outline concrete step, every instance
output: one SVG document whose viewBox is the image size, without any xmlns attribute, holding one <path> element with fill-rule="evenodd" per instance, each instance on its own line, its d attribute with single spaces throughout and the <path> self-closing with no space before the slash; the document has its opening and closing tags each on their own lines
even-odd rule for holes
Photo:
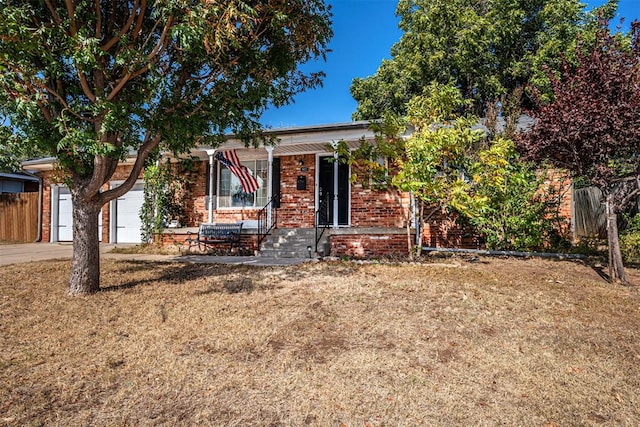
<svg viewBox="0 0 640 427">
<path fill-rule="evenodd" d="M 309 255 L 307 251 L 302 252 L 302 251 L 273 250 L 272 250 L 261 250 L 258 254 L 259 257 L 270 258 L 277 258 L 275 259 L 284 258 L 309 258 Z M 315 253 L 311 252 L 311 258 L 315 258 Z"/>
<path fill-rule="evenodd" d="M 309 253 L 308 247 L 311 247 L 311 256 L 315 258 L 315 229 L 274 229 L 266 239 L 262 242 L 259 256 L 265 257 L 282 258 L 309 258 Z M 324 236 L 318 246 L 319 252 L 324 252 L 325 245 L 324 244 L 327 240 L 327 236 Z"/>
<path fill-rule="evenodd" d="M 312 241 L 307 241 L 285 242 L 271 242 L 265 241 L 262 246 L 265 249 L 278 249 L 285 248 L 306 249 L 307 246 L 314 246 L 316 242 Z"/>
</svg>

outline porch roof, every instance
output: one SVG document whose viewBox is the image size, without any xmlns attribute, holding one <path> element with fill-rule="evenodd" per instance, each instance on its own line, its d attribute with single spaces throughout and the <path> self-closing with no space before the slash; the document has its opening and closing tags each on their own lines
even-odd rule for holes
<svg viewBox="0 0 640 427">
<path fill-rule="evenodd" d="M 277 142 L 274 146 L 274 157 L 332 152 L 328 146 L 334 141 L 345 141 L 352 148 L 357 148 L 362 137 L 369 139 L 374 138 L 374 133 L 370 128 L 371 121 L 354 121 L 354 122 L 308 126 L 294 127 L 275 129 L 267 131 L 276 137 Z M 234 135 L 229 134 L 225 143 L 215 149 L 221 151 L 235 149 L 240 158 L 246 159 L 266 157 L 265 145 L 257 148 L 248 147 Z M 56 157 L 46 157 L 22 162 L 22 168 L 39 172 L 43 171 L 52 170 L 56 161 Z M 191 154 L 203 160 L 209 160 L 206 151 L 215 148 L 211 146 L 201 145 L 192 149 Z M 128 164 L 133 163 L 136 157 L 136 152 L 131 152 L 127 159 L 120 163 Z"/>
<path fill-rule="evenodd" d="M 362 138 L 369 139 L 374 138 L 374 133 L 370 128 L 370 121 L 354 121 L 356 122 L 276 129 L 269 132 L 277 138 L 273 153 L 275 157 L 283 156 L 300 155 L 332 152 L 329 145 L 335 141 L 344 141 L 352 148 L 356 148 Z M 254 148 L 247 148 L 244 143 L 231 134 L 225 143 L 215 149 L 221 151 L 235 149 L 240 157 L 246 158 L 258 156 L 262 157 L 265 153 L 265 146 Z M 209 146 L 199 146 L 192 150 L 193 154 L 204 160 L 208 158 L 206 151 L 213 148 Z"/>
</svg>

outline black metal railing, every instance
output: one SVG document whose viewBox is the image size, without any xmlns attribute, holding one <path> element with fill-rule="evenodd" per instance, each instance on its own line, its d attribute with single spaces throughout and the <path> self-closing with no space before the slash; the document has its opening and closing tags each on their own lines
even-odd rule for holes
<svg viewBox="0 0 640 427">
<path fill-rule="evenodd" d="M 324 233 L 326 229 L 330 227 L 330 218 L 328 210 L 329 204 L 327 199 L 321 199 L 320 202 L 319 207 L 315 214 L 315 252 L 318 253 L 318 244 Z"/>
<path fill-rule="evenodd" d="M 262 242 L 274 227 L 275 229 L 277 225 L 277 208 L 279 205 L 279 194 L 275 194 L 267 203 L 258 213 L 258 249 Z M 271 215 L 269 218 L 268 212 L 271 208 Z"/>
</svg>

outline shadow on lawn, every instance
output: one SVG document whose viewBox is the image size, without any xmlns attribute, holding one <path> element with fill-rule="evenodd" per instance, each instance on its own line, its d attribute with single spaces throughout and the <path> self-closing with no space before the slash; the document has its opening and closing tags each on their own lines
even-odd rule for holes
<svg viewBox="0 0 640 427">
<path fill-rule="evenodd" d="M 116 274 L 126 277 L 136 273 L 140 274 L 149 271 L 158 273 L 146 278 L 131 281 L 115 285 L 102 287 L 100 292 L 110 292 L 130 289 L 155 282 L 164 282 L 172 284 L 179 285 L 189 281 L 205 278 L 211 278 L 228 275 L 230 273 L 240 273 L 247 270 L 244 266 L 230 266 L 214 264 L 174 264 L 167 266 L 163 263 L 154 263 L 146 261 L 127 261 L 124 266 L 120 265 L 116 270 Z"/>
<path fill-rule="evenodd" d="M 585 265 L 589 267 L 595 272 L 604 280 L 608 283 L 611 283 L 611 279 L 609 275 L 605 272 L 605 268 L 598 262 L 596 262 L 592 260 L 585 260 Z"/>
<path fill-rule="evenodd" d="M 228 293 L 249 292 L 260 290 L 272 289 L 280 282 L 304 280 L 312 280 L 320 273 L 324 277 L 342 277 L 351 275 L 357 271 L 359 267 L 340 261 L 313 265 L 308 268 L 297 266 L 274 266 L 262 267 L 242 265 L 176 263 L 171 264 L 132 260 L 116 264 L 111 274 L 116 274 L 112 285 L 103 286 L 100 292 L 111 292 L 131 289 L 156 282 L 162 282 L 177 285 L 201 279 L 208 279 L 209 289 L 203 293 L 224 292 Z M 126 280 L 133 275 L 145 276 L 141 279 Z M 263 280 L 267 275 L 275 280 L 265 280 L 271 284 L 265 284 Z"/>
</svg>

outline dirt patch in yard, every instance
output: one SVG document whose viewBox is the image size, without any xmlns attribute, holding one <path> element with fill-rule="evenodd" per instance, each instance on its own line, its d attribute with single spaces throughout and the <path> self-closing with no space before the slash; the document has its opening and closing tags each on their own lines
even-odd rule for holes
<svg viewBox="0 0 640 427">
<path fill-rule="evenodd" d="M 640 425 L 640 291 L 605 283 L 594 270 L 578 262 L 482 258 L 472 263 L 463 258 L 443 258 L 432 264 L 361 264 L 346 262 L 324 262 L 288 267 L 259 267 L 108 261 L 102 263 L 103 292 L 89 297 L 70 298 L 65 293 L 69 262 L 48 262 L 3 266 L 0 277 L 0 425 L 114 426 L 118 425 L 349 426 L 469 425 L 596 426 Z M 640 284 L 639 271 L 629 270 L 632 281 Z"/>
</svg>

